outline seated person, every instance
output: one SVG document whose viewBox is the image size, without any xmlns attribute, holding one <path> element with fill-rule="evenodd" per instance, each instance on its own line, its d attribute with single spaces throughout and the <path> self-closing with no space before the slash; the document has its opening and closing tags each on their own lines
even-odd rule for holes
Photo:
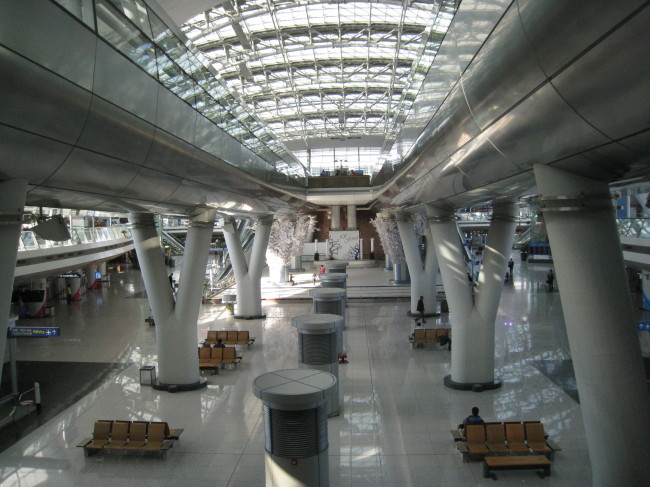
<svg viewBox="0 0 650 487">
<path fill-rule="evenodd" d="M 471 411 L 472 414 L 464 419 L 462 423 L 457 427 L 460 429 L 464 429 L 465 426 L 469 424 L 472 425 L 477 424 L 477 425 L 485 423 L 479 415 L 479 407 L 473 407 Z"/>
<path fill-rule="evenodd" d="M 415 328 L 414 327 L 414 332 L 410 335 L 409 336 L 410 339 L 413 339 L 415 335 L 415 330 L 422 329 L 423 329 L 422 324 L 418 321 L 416 321 Z"/>
<path fill-rule="evenodd" d="M 217 339 L 217 343 L 213 346 L 216 348 L 225 348 L 225 346 L 222 339 Z"/>
</svg>

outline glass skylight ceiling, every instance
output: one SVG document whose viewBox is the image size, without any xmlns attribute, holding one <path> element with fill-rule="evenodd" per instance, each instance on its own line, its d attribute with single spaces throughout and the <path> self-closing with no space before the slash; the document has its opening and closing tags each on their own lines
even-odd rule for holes
<svg viewBox="0 0 650 487">
<path fill-rule="evenodd" d="M 229 0 L 195 17 L 183 26 L 183 31 L 196 47 L 213 61 L 213 66 L 226 82 L 230 90 L 256 114 L 283 142 L 316 138 L 339 138 L 378 135 L 389 141 L 395 137 L 419 90 L 458 6 L 457 0 L 319 2 L 314 1 L 250 0 Z"/>
</svg>

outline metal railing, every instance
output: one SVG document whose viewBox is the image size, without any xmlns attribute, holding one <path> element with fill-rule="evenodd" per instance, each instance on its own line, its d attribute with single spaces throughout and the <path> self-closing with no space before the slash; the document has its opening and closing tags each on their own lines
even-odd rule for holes
<svg viewBox="0 0 650 487">
<path fill-rule="evenodd" d="M 37 236 L 35 232 L 28 230 L 22 231 L 19 241 L 19 251 L 24 251 L 44 249 L 70 246 L 131 238 L 131 234 L 127 227 L 122 225 L 116 225 L 108 227 L 96 227 L 92 228 L 84 227 L 70 228 L 71 239 L 66 241 L 57 241 L 45 240 Z"/>
<path fill-rule="evenodd" d="M 617 218 L 617 225 L 620 236 L 638 238 L 650 238 L 650 218 Z"/>
</svg>

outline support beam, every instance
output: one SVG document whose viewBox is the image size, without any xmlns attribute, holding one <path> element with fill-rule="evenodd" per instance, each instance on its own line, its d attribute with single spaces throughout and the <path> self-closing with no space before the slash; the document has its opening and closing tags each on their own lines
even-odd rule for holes
<svg viewBox="0 0 650 487">
<path fill-rule="evenodd" d="M 332 205 L 331 208 L 331 230 L 340 230 L 341 228 L 340 213 L 340 209 L 341 209 L 340 205 Z"/>
<path fill-rule="evenodd" d="M 261 297 L 261 279 L 265 258 L 266 249 L 268 244 L 272 223 L 272 217 L 263 217 L 258 219 L 249 264 L 247 262 L 241 241 L 235 229 L 234 218 L 226 219 L 224 223 L 224 234 L 235 276 L 237 297 L 236 306 L 236 317 L 249 319 L 266 317 L 262 312 Z"/>
<path fill-rule="evenodd" d="M 607 183 L 571 174 L 545 165 L 534 165 L 535 176 L 542 199 L 542 209 L 551 246 L 580 399 L 592 469 L 593 487 L 603 487 L 615 485 L 638 486 L 647 485 L 650 460 L 650 396 L 647 388 L 638 337 L 633 325 L 634 319 L 616 222 Z"/>
<path fill-rule="evenodd" d="M 2 369 L 4 362 L 5 351 L 13 285 L 16 262 L 27 188 L 27 181 L 23 179 L 13 179 L 0 183 L 0 357 L 0 378 L 2 374 Z"/>
<path fill-rule="evenodd" d="M 396 219 L 410 276 L 411 286 L 410 315 L 418 317 L 417 304 L 420 296 L 424 297 L 425 316 L 432 316 L 437 313 L 436 291 L 438 270 L 438 264 L 435 249 L 432 244 L 430 230 L 427 229 L 427 245 L 424 264 L 420 255 L 413 223 L 409 215 L 403 214 L 397 214 Z"/>
<path fill-rule="evenodd" d="M 502 290 L 507 260 L 514 239 L 515 223 L 515 205 L 507 202 L 493 205 L 493 217 L 488 234 L 488 239 L 475 296 L 468 280 L 465 260 L 454 217 L 453 212 L 432 207 L 427 207 L 430 227 L 449 306 L 453 340 L 451 363 L 451 374 L 445 378 L 445 385 L 453 388 L 467 390 L 471 389 L 478 390 L 496 388 L 502 384 L 494 375 L 494 323 Z"/>
<path fill-rule="evenodd" d="M 353 230 L 357 228 L 357 224 L 356 205 L 347 205 L 347 229 L 352 230 Z"/>
<path fill-rule="evenodd" d="M 200 377 L 196 348 L 197 344 L 197 336 L 196 327 L 201 300 L 203 283 L 208 256 L 208 250 L 215 218 L 215 209 L 200 210 L 191 216 L 178 291 L 178 300 L 175 304 L 163 258 L 153 213 L 129 213 L 129 219 L 132 224 L 132 234 L 150 304 L 156 325 L 156 334 L 158 358 L 158 384 L 154 384 L 155 388 L 173 390 L 191 390 L 206 386 L 207 382 Z"/>
</svg>

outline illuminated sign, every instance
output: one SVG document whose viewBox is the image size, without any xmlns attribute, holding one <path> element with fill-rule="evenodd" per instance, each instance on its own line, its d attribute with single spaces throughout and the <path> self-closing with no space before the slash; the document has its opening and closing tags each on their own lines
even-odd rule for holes
<svg viewBox="0 0 650 487">
<path fill-rule="evenodd" d="M 8 328 L 8 337 L 38 337 L 43 338 L 56 337 L 60 336 L 60 327 L 34 327 L 19 326 Z"/>
</svg>

